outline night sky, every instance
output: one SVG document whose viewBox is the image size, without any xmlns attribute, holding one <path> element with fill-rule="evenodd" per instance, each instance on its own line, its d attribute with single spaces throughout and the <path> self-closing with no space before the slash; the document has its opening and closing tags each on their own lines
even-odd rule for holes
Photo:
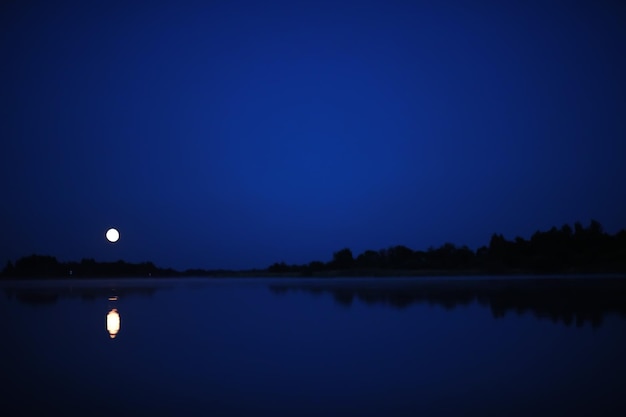
<svg viewBox="0 0 626 417">
<path fill-rule="evenodd" d="M 603 1 L 570 2 L 530 1 L 358 1 L 247 1 L 178 2 L 4 1 L 0 7 L 0 262 L 35 253 L 52 255 L 63 261 L 80 259 L 146 261 L 170 268 L 263 268 L 275 262 L 302 263 L 331 260 L 333 252 L 348 246 L 355 253 L 399 244 L 422 250 L 448 242 L 475 248 L 488 243 L 492 233 L 529 238 L 536 230 L 597 219 L 610 234 L 626 226 L 626 3 Z M 103 236 L 111 225 L 120 229 L 121 241 L 110 245 Z"/>
</svg>

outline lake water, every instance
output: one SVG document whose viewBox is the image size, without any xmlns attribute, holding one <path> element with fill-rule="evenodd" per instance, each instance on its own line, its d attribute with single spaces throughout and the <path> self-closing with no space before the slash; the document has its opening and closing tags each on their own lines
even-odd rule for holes
<svg viewBox="0 0 626 417">
<path fill-rule="evenodd" d="M 599 290 L 583 281 L 565 286 L 551 279 L 549 285 L 536 282 L 521 289 L 508 287 L 507 280 L 467 284 L 462 279 L 445 283 L 445 279 L 199 279 L 0 282 L 1 370 L 2 382 L 0 414 L 8 416 L 158 416 L 418 416 L 478 415 L 483 416 L 625 416 L 626 412 L 626 304 L 624 281 L 611 281 Z"/>
</svg>

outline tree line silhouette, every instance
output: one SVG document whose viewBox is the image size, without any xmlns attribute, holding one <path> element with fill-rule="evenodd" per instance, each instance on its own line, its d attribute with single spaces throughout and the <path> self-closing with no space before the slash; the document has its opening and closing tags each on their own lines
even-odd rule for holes
<svg viewBox="0 0 626 417">
<path fill-rule="evenodd" d="M 157 267 L 151 262 L 129 263 L 122 260 L 114 262 L 98 262 L 93 259 L 86 258 L 78 262 L 60 262 L 52 256 L 34 254 L 19 259 L 13 264 L 9 261 L 3 271 L 1 276 L 16 278 L 29 278 L 33 277 L 40 278 L 77 277 L 160 277 L 176 276 L 181 274 L 170 268 L 166 269 Z"/>
<path fill-rule="evenodd" d="M 529 240 L 519 237 L 509 241 L 501 234 L 493 234 L 488 246 L 483 246 L 474 251 L 466 246 L 459 247 L 451 243 L 445 243 L 441 247 L 424 250 L 413 250 L 403 245 L 399 245 L 379 250 L 367 250 L 355 257 L 348 247 L 334 253 L 329 262 L 315 261 L 300 265 L 288 265 L 283 262 L 275 263 L 267 268 L 244 271 L 189 269 L 183 271 L 157 267 L 152 262 L 130 263 L 120 260 L 116 262 L 98 262 L 93 259 L 83 259 L 79 262 L 59 262 L 55 257 L 35 254 L 18 259 L 14 264 L 9 260 L 0 275 L 5 278 L 48 277 L 154 277 L 199 276 L 356 276 L 468 274 L 545 274 L 568 273 L 626 273 L 626 230 L 622 230 L 613 235 L 606 233 L 599 222 L 592 220 L 586 228 L 578 221 L 572 227 L 565 223 L 561 228 L 553 227 L 547 231 L 536 231 Z"/>
<path fill-rule="evenodd" d="M 437 249 L 432 247 L 425 251 L 411 249 L 403 245 L 399 245 L 376 251 L 367 250 L 355 257 L 348 247 L 334 253 L 332 260 L 326 262 L 314 261 L 304 265 L 288 265 L 283 262 L 271 265 L 267 271 L 286 274 L 316 275 L 331 271 L 343 275 L 356 275 L 385 274 L 391 271 L 409 273 L 422 271 L 428 273 L 456 272 L 486 274 L 518 274 L 593 273 L 626 273 L 626 229 L 612 235 L 605 233 L 600 223 L 593 219 L 587 227 L 576 221 L 573 228 L 566 223 L 561 228 L 553 227 L 547 231 L 536 231 L 529 240 L 519 237 L 511 241 L 506 239 L 502 234 L 493 234 L 488 246 L 483 246 L 474 251 L 466 246 L 459 247 L 451 243 L 446 243 Z"/>
</svg>

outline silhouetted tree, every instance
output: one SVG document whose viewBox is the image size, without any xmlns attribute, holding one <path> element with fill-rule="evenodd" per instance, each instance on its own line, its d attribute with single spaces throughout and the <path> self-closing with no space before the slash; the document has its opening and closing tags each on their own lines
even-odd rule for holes
<svg viewBox="0 0 626 417">
<path fill-rule="evenodd" d="M 323 262 L 319 261 L 313 261 L 306 265 L 293 267 L 294 272 L 300 271 L 303 276 L 311 276 L 314 274 L 324 270 L 326 266 Z"/>
<path fill-rule="evenodd" d="M 409 267 L 413 256 L 413 251 L 405 246 L 401 245 L 397 245 L 387 249 L 387 263 L 390 268 L 399 269 L 405 269 Z"/>
<path fill-rule="evenodd" d="M 282 262 L 278 263 L 275 263 L 268 267 L 268 271 L 274 273 L 282 273 L 289 272 L 289 267 L 284 263 L 286 262 Z"/>
<path fill-rule="evenodd" d="M 456 249 L 455 245 L 450 243 L 446 243 L 438 248 L 430 247 L 426 253 L 427 263 L 427 267 L 434 269 L 450 269 L 452 266 L 452 260 L 454 256 Z"/>
<path fill-rule="evenodd" d="M 584 234 L 584 228 L 581 223 L 577 221 L 574 224 L 575 235 L 578 235 L 579 236 Z"/>
<path fill-rule="evenodd" d="M 333 254 L 332 267 L 339 269 L 345 269 L 350 268 L 354 266 L 354 261 L 353 257 L 352 252 L 349 248 L 345 248 Z"/>
<path fill-rule="evenodd" d="M 4 276 L 5 277 L 13 277 L 15 272 L 13 263 L 9 260 L 8 260 L 6 265 L 1 274 L 0 275 Z"/>
<path fill-rule="evenodd" d="M 309 269 L 310 269 L 313 271 L 320 271 L 325 269 L 325 265 L 323 262 L 319 261 L 313 261 L 308 264 Z"/>
<path fill-rule="evenodd" d="M 25 276 L 30 277 L 59 277 L 64 275 L 64 268 L 59 263 L 55 257 L 34 254 L 27 257 L 24 257 L 17 260 L 14 269 L 15 275 L 19 277 Z"/>
<path fill-rule="evenodd" d="M 360 268 L 382 268 L 383 261 L 379 252 L 372 250 L 367 250 L 356 257 L 355 265 Z"/>
<path fill-rule="evenodd" d="M 567 239 L 571 239 L 573 235 L 573 231 L 571 227 L 567 224 L 564 224 L 561 228 L 561 232 L 564 236 Z"/>
<path fill-rule="evenodd" d="M 604 234 L 602 225 L 597 221 L 593 219 L 592 219 L 589 226 L 588 231 L 591 236 L 596 236 L 596 237 L 600 236 Z"/>
<path fill-rule="evenodd" d="M 428 263 L 427 252 L 418 250 L 413 252 L 410 263 L 411 269 L 415 269 L 415 270 L 428 268 Z"/>
</svg>

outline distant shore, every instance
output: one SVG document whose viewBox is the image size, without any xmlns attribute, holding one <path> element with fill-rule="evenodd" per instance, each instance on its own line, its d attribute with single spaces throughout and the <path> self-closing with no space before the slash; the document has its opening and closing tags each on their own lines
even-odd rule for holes
<svg viewBox="0 0 626 417">
<path fill-rule="evenodd" d="M 253 270 L 231 271 L 227 270 L 211 271 L 204 271 L 196 273 L 152 274 L 140 275 L 120 274 L 66 275 L 62 276 L 54 275 L 2 276 L 0 280 L 9 281 L 36 280 L 71 280 L 124 279 L 167 279 L 190 278 L 276 278 L 295 279 L 320 278 L 332 280 L 334 278 L 413 278 L 462 277 L 470 280 L 474 277 L 487 278 L 507 277 L 534 278 L 569 277 L 594 278 L 598 277 L 621 278 L 626 278 L 626 273 L 622 272 L 590 271 L 574 271 L 551 273 L 534 273 L 530 271 L 510 271 L 495 273 L 490 271 L 470 270 L 394 270 L 376 269 L 368 270 L 357 269 L 353 270 L 330 270 L 311 272 L 269 272 L 265 270 Z"/>
<path fill-rule="evenodd" d="M 284 262 L 277 262 L 264 269 L 231 270 L 225 269 L 187 269 L 183 271 L 159 267 L 151 262 L 131 263 L 121 260 L 114 262 L 100 262 L 86 257 L 78 262 L 61 262 L 52 256 L 35 254 L 18 259 L 14 264 L 9 260 L 0 274 L 0 278 L 81 278 L 134 277 L 302 277 L 395 277 L 506 275 L 535 275 L 539 276 L 566 275 L 626 274 L 626 229 L 612 235 L 605 233 L 599 222 L 592 220 L 587 228 L 576 222 L 573 228 L 566 224 L 560 228 L 552 227 L 549 231 L 536 231 L 529 240 L 517 236 L 513 241 L 508 240 L 501 234 L 493 234 L 488 245 L 472 250 L 466 246 L 457 246 L 448 242 L 437 248 L 431 247 L 427 250 L 414 250 L 401 244 L 378 250 L 367 250 L 355 257 L 348 247 L 333 253 L 332 259 L 326 262 L 314 261 L 304 264 L 288 264 Z"/>
</svg>

